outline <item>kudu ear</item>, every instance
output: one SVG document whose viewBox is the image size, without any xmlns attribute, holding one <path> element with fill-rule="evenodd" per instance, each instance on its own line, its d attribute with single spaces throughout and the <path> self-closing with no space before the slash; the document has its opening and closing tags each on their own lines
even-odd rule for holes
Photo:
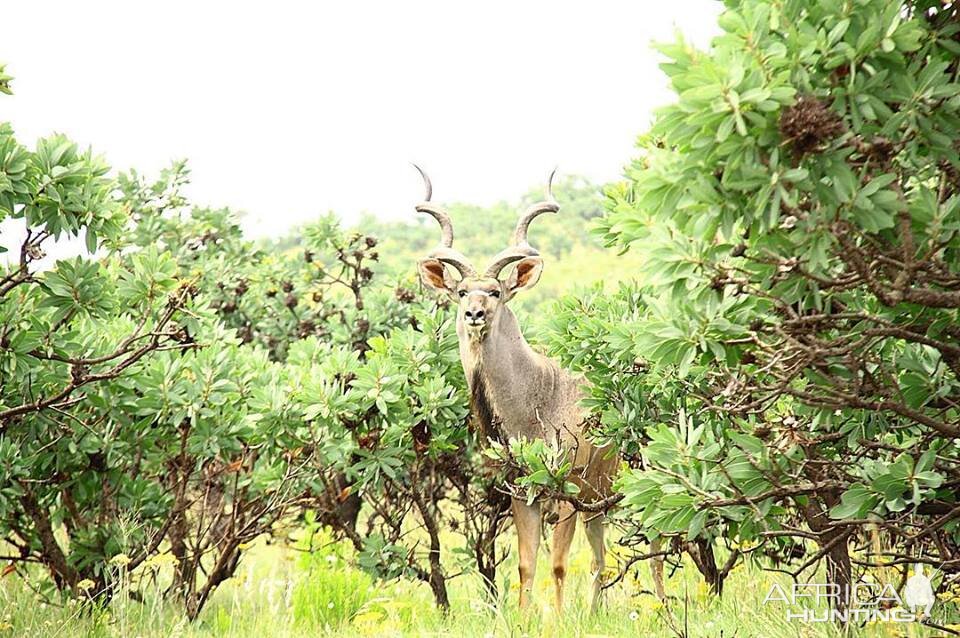
<svg viewBox="0 0 960 638">
<path fill-rule="evenodd" d="M 435 291 L 443 293 L 453 297 L 456 295 L 454 290 L 456 283 L 452 276 L 448 273 L 444 264 L 440 261 L 436 259 L 427 258 L 419 261 L 418 266 L 420 278 L 423 284 Z"/>
<path fill-rule="evenodd" d="M 539 257 L 528 257 L 519 261 L 505 283 L 507 298 L 509 301 L 518 291 L 529 289 L 536 285 L 541 275 L 543 268 L 543 260 Z"/>
</svg>

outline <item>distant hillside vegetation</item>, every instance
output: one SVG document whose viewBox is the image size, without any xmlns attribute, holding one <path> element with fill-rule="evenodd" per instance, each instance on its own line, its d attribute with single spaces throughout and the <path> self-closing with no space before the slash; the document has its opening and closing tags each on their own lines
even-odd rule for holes
<svg viewBox="0 0 960 638">
<path fill-rule="evenodd" d="M 530 292 L 517 298 L 513 304 L 528 311 L 576 288 L 602 281 L 608 284 L 633 277 L 640 263 L 639 253 L 634 252 L 618 257 L 615 251 L 603 247 L 598 239 L 591 234 L 593 220 L 603 214 L 603 188 L 577 176 L 561 179 L 554 185 L 554 194 L 561 207 L 558 214 L 540 216 L 530 227 L 530 243 L 544 255 L 546 263 L 540 283 Z M 508 245 L 519 214 L 528 206 L 544 197 L 543 186 L 532 188 L 519 202 L 499 202 L 489 208 L 462 203 L 447 204 L 455 229 L 455 247 L 466 255 L 478 270 L 485 268 L 492 256 Z M 439 228 L 434 220 L 414 210 L 415 201 L 410 203 L 409 221 L 383 221 L 366 214 L 354 227 L 357 231 L 378 238 L 381 269 L 398 277 L 415 277 L 417 261 L 439 242 Z M 285 250 L 299 246 L 299 230 L 269 244 L 275 250 Z"/>
</svg>

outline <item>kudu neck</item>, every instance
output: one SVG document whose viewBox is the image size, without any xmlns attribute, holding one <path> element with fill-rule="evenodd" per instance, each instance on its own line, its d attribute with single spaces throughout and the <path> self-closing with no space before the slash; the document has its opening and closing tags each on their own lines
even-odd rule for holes
<svg viewBox="0 0 960 638">
<path fill-rule="evenodd" d="M 493 385 L 529 378 L 537 366 L 535 353 L 524 338 L 516 317 L 509 307 L 501 307 L 485 336 L 479 340 L 472 339 L 461 324 L 458 331 L 461 357 L 467 378 L 471 378 L 478 369 L 486 380 Z"/>
</svg>

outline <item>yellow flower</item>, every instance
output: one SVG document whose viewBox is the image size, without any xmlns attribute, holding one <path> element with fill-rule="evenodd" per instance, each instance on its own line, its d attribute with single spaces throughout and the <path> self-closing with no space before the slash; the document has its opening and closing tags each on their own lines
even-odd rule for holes
<svg viewBox="0 0 960 638">
<path fill-rule="evenodd" d="M 87 591 L 93 588 L 95 584 L 92 580 L 88 579 L 83 579 L 77 583 L 77 588 L 81 591 Z"/>
<path fill-rule="evenodd" d="M 160 568 L 166 565 L 172 565 L 177 563 L 177 559 L 168 551 L 155 555 L 144 561 L 143 566 L 146 569 Z"/>
<path fill-rule="evenodd" d="M 705 599 L 708 595 L 709 591 L 709 586 L 703 581 L 699 581 L 697 588 L 697 597 L 701 599 Z"/>
<path fill-rule="evenodd" d="M 173 565 L 178 563 L 178 559 L 171 553 L 167 551 L 155 557 L 157 562 L 161 564 Z"/>
<path fill-rule="evenodd" d="M 131 561 L 130 557 L 122 553 L 118 554 L 111 558 L 110 563 L 114 565 L 123 566 L 128 565 Z"/>
<path fill-rule="evenodd" d="M 651 597 L 643 597 L 638 600 L 639 611 L 645 614 L 649 612 L 656 612 L 663 608 L 663 602 L 658 599 Z"/>
<path fill-rule="evenodd" d="M 382 623 L 385 619 L 383 614 L 375 610 L 361 610 L 353 619 L 351 622 L 363 635 L 381 635 L 378 630 L 382 629 Z"/>
</svg>

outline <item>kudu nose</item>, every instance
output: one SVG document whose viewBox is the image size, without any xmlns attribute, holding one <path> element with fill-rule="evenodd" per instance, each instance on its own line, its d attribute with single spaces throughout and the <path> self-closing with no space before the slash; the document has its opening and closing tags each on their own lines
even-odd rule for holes
<svg viewBox="0 0 960 638">
<path fill-rule="evenodd" d="M 468 320 L 477 321 L 484 319 L 485 314 L 484 310 L 480 309 L 474 310 L 469 310 L 469 309 L 465 311 L 465 316 Z"/>
</svg>

